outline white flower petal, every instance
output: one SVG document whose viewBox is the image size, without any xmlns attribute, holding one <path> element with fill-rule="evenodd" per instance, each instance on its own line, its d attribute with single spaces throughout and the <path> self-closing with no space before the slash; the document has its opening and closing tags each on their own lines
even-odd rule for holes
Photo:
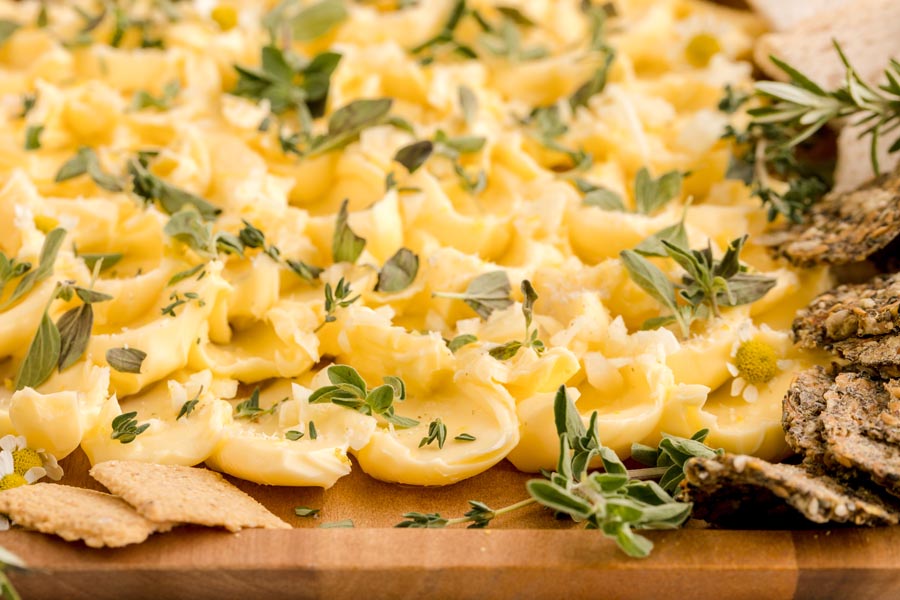
<svg viewBox="0 0 900 600">
<path fill-rule="evenodd" d="M 739 373 L 739 371 L 735 365 L 729 362 L 730 363 L 726 363 L 726 368 L 731 376 L 733 377 L 737 377 Z"/>
<path fill-rule="evenodd" d="M 43 477 L 47 474 L 46 470 L 42 467 L 32 467 L 25 473 L 24 477 L 27 483 L 31 484 L 35 482 Z"/>
<path fill-rule="evenodd" d="M 748 385 L 743 392 L 743 397 L 746 402 L 750 403 L 754 403 L 758 400 L 759 394 L 757 387 L 754 385 Z"/>
<path fill-rule="evenodd" d="M 746 385 L 746 381 L 741 377 L 737 377 L 732 381 L 731 392 L 731 396 L 739 396 L 744 389 Z"/>
<path fill-rule="evenodd" d="M 54 481 L 61 479 L 64 473 L 62 468 L 58 464 L 57 459 L 51 454 L 43 450 L 37 450 L 40 457 L 47 476 Z"/>
<path fill-rule="evenodd" d="M 11 452 L 15 451 L 18 447 L 17 441 L 15 436 L 11 435 L 7 435 L 0 438 L 0 448 L 4 451 Z"/>
<path fill-rule="evenodd" d="M 0 477 L 8 475 L 14 472 L 14 460 L 11 452 L 4 450 L 0 450 Z"/>
</svg>

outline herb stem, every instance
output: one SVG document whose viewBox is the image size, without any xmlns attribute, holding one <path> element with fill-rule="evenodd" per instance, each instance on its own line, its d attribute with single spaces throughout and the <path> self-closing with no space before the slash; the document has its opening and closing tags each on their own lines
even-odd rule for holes
<svg viewBox="0 0 900 600">
<path fill-rule="evenodd" d="M 669 467 L 654 467 L 650 468 L 628 470 L 627 473 L 630 478 L 643 480 L 648 479 L 660 479 L 666 472 Z"/>
<path fill-rule="evenodd" d="M 528 498 L 511 505 L 498 509 L 492 511 L 494 517 L 521 509 L 536 502 L 535 498 Z M 453 525 L 475 521 L 476 519 L 472 517 L 466 516 L 462 517 L 447 519 L 446 525 L 448 526 Z"/>
</svg>

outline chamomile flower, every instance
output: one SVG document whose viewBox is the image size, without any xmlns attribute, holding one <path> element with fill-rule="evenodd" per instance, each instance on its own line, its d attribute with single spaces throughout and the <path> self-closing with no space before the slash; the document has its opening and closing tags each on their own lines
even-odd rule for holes
<svg viewBox="0 0 900 600">
<path fill-rule="evenodd" d="M 730 354 L 731 360 L 725 365 L 733 379 L 731 389 L 731 396 L 741 396 L 748 403 L 756 402 L 762 389 L 766 388 L 770 382 L 783 372 L 793 368 L 793 361 L 785 358 L 786 353 L 790 346 L 790 341 L 787 335 L 773 330 L 764 324 L 757 328 L 749 319 L 739 329 L 738 338 L 733 345 Z"/>
<path fill-rule="evenodd" d="M 0 438 L 0 451 L 8 452 L 13 459 L 13 472 L 23 477 L 30 472 L 36 480 L 46 476 L 54 480 L 59 480 L 63 474 L 63 470 L 59 466 L 55 457 L 42 449 L 35 449 L 28 447 L 25 437 L 21 436 L 6 435 Z"/>
</svg>

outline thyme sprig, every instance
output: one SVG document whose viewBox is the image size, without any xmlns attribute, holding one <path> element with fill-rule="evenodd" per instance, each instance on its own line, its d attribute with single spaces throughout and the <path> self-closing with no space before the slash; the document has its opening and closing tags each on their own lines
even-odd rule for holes
<svg viewBox="0 0 900 600">
<path fill-rule="evenodd" d="M 683 466 L 688 457 L 713 455 L 719 452 L 704 445 L 705 431 L 699 432 L 689 439 L 666 435 L 658 449 L 636 444 L 636 452 L 646 461 L 663 466 L 629 472 L 614 452 L 600 443 L 596 411 L 591 415 L 589 427 L 585 427 L 581 416 L 567 395 L 565 386 L 560 386 L 554 400 L 554 418 L 560 443 L 560 452 L 556 471 L 546 474 L 547 479 L 534 479 L 527 483 L 529 498 L 499 509 L 491 509 L 485 502 L 469 500 L 470 510 L 459 518 L 446 518 L 437 513 L 406 512 L 397 528 L 439 528 L 465 523 L 471 528 L 485 527 L 497 516 L 537 503 L 585 524 L 588 529 L 597 529 L 614 540 L 625 553 L 634 557 L 646 557 L 653 546 L 652 542 L 635 531 L 646 529 L 673 529 L 681 526 L 689 516 L 693 505 L 675 500 L 669 493 L 683 476 Z M 589 472 L 589 465 L 598 458 L 605 468 L 603 472 Z M 668 490 L 658 483 L 644 478 L 661 476 Z"/>
<path fill-rule="evenodd" d="M 367 415 L 379 416 L 396 427 L 407 428 L 419 425 L 417 420 L 396 415 L 394 403 L 406 399 L 406 388 L 403 380 L 395 376 L 384 376 L 383 384 L 371 389 L 367 387 L 367 383 L 353 367 L 346 365 L 330 365 L 326 372 L 331 385 L 321 387 L 313 392 L 308 399 L 308 403 L 322 403 L 329 402 L 352 409 Z M 446 438 L 446 428 L 442 437 Z"/>
<path fill-rule="evenodd" d="M 532 329 L 534 303 L 538 300 L 538 296 L 529 280 L 523 280 L 521 284 L 522 293 L 524 298 L 522 308 L 522 312 L 525 319 L 525 336 L 522 341 L 514 340 L 493 348 L 489 352 L 490 356 L 499 360 L 507 360 L 514 357 L 521 348 L 531 348 L 539 356 L 545 351 L 544 343 L 538 337 L 539 332 L 537 328 Z"/>
</svg>

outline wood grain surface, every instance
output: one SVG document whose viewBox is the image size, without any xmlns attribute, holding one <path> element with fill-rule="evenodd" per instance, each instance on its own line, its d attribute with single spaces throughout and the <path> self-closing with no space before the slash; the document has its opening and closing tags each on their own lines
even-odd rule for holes
<svg viewBox="0 0 900 600">
<path fill-rule="evenodd" d="M 182 527 L 132 547 L 99 550 L 36 533 L 14 530 L 0 534 L 0 544 L 22 556 L 31 569 L 9 574 L 25 600 L 49 598 L 96 599 L 188 598 L 195 600 L 231 598 L 580 598 L 725 598 L 729 600 L 768 598 L 851 598 L 855 600 L 900 598 L 900 528 L 787 531 L 727 531 L 700 529 L 646 533 L 657 545 L 648 560 L 629 559 L 602 535 L 553 518 L 551 514 L 537 506 L 497 518 L 489 529 L 412 530 L 391 528 L 405 511 L 438 511 L 447 516 L 461 516 L 469 499 L 479 499 L 496 508 L 524 498 L 524 482 L 530 477 L 503 463 L 481 476 L 444 488 L 417 488 L 377 482 L 358 470 L 329 490 L 274 488 L 235 482 L 297 528 L 291 531 L 246 530 L 236 534 L 197 527 Z M 103 489 L 86 475 L 86 458 L 80 453 L 67 459 L 65 483 Z M 297 518 L 292 511 L 298 504 L 323 509 L 318 519 Z M 318 529 L 320 523 L 353 518 L 355 529 Z"/>
</svg>

